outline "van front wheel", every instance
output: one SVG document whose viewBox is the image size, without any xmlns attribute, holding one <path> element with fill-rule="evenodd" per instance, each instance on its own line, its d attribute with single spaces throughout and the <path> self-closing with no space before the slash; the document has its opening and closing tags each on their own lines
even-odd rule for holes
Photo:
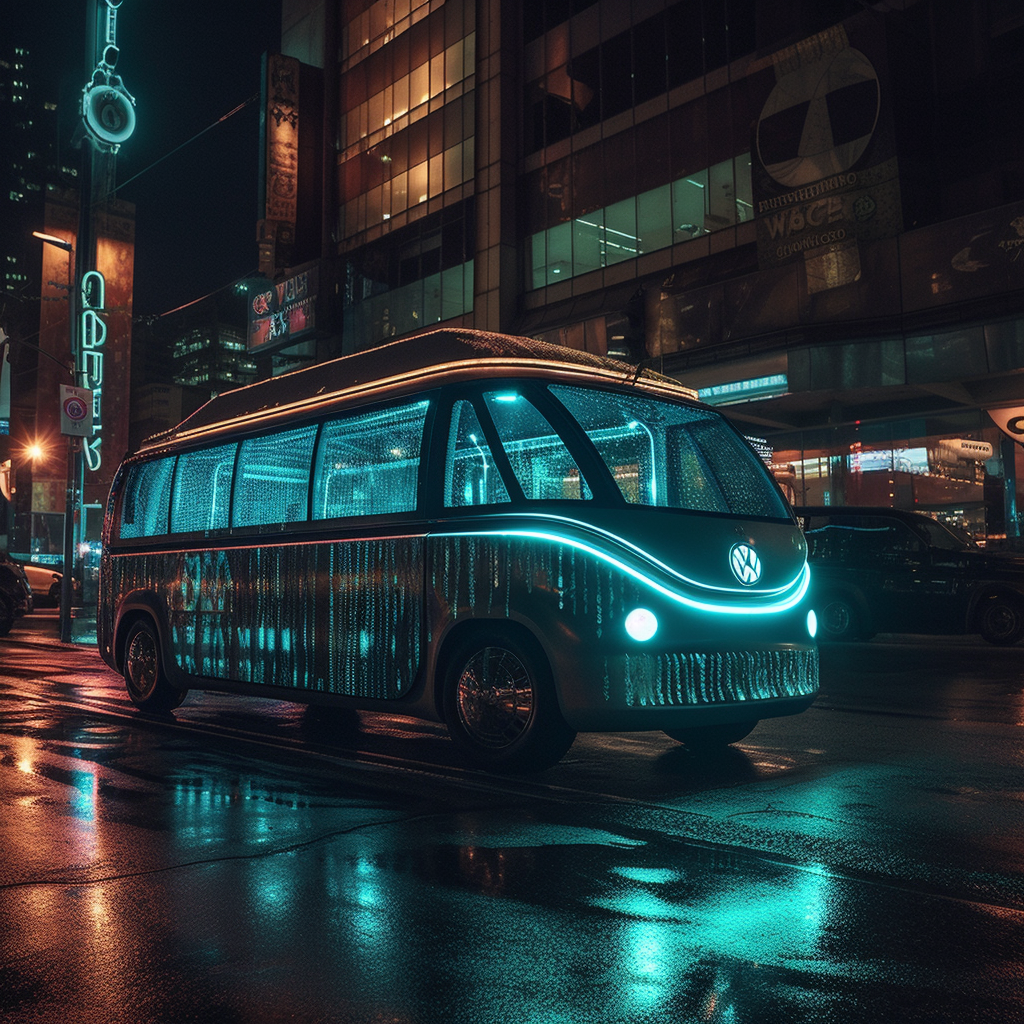
<svg viewBox="0 0 1024 1024">
<path fill-rule="evenodd" d="M 558 706 L 548 663 L 536 644 L 500 631 L 480 631 L 461 643 L 447 660 L 443 698 L 445 720 L 450 736 L 463 755 L 475 765 L 488 769 L 521 772 L 542 770 L 558 762 L 574 741 L 576 733 L 565 723 Z"/>
<path fill-rule="evenodd" d="M 153 712 L 168 712 L 180 706 L 189 691 L 174 689 L 167 680 L 162 663 L 159 640 L 156 630 L 149 620 L 139 620 L 131 626 L 126 641 L 123 672 L 129 696 L 135 706 L 142 710 Z"/>
</svg>

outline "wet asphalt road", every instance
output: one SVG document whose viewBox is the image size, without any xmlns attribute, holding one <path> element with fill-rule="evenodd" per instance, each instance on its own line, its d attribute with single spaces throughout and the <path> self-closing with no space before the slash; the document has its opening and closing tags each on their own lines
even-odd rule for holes
<svg viewBox="0 0 1024 1024">
<path fill-rule="evenodd" d="M 658 733 L 580 737 L 561 765 L 532 779 L 501 779 L 462 769 L 440 727 L 363 715 L 358 725 L 273 702 L 195 694 L 170 719 L 146 719 L 131 710 L 119 681 L 89 649 L 57 644 L 55 618 L 37 614 L 0 640 L 0 1021 L 153 1022 L 684 1022 L 1018 1022 L 1024 1015 L 1024 648 L 1000 650 L 969 640 L 889 638 L 824 650 L 822 696 L 803 716 L 762 723 L 747 740 L 718 757 L 700 759 Z"/>
</svg>

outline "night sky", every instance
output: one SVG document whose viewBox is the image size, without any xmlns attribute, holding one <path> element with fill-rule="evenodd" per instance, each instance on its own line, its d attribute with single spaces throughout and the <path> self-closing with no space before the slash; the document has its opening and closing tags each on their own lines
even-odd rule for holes
<svg viewBox="0 0 1024 1024">
<path fill-rule="evenodd" d="M 136 317 L 160 314 L 229 284 L 257 268 L 256 244 L 259 104 L 257 100 L 149 170 L 144 170 L 195 136 L 260 90 L 260 54 L 279 48 L 281 0 L 216 0 L 203 4 L 185 4 L 177 0 L 123 0 L 118 16 L 119 75 L 136 101 L 137 128 L 117 157 L 118 196 L 136 204 L 136 242 L 134 308 Z M 80 0 L 38 0 L 13 4 L 12 31 L 27 38 L 38 73 L 58 82 L 62 122 L 61 144 L 66 162 L 80 93 L 87 77 L 83 36 L 86 4 Z"/>
</svg>

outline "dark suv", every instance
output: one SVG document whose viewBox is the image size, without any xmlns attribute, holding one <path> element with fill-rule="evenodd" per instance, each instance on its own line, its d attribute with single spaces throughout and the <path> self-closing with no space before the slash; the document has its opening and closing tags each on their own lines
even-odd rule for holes
<svg viewBox="0 0 1024 1024">
<path fill-rule="evenodd" d="M 812 602 L 819 618 L 819 640 L 830 641 L 868 639 L 878 631 L 943 635 L 978 633 L 991 644 L 1015 644 L 1024 634 L 1024 556 L 983 551 L 970 539 L 925 515 L 882 507 L 796 507 L 809 548 Z"/>
<path fill-rule="evenodd" d="M 31 590 L 24 571 L 20 564 L 9 558 L 5 551 L 0 551 L 0 636 L 9 632 L 17 617 L 31 612 L 33 608 Z"/>
</svg>

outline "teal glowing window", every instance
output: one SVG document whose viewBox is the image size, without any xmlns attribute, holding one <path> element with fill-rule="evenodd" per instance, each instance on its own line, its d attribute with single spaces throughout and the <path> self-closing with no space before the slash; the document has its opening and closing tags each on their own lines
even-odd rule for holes
<svg viewBox="0 0 1024 1024">
<path fill-rule="evenodd" d="M 445 507 L 459 507 L 510 502 L 510 497 L 498 471 L 475 410 L 470 401 L 460 400 L 454 403 L 449 434 L 445 478 Z"/>
<path fill-rule="evenodd" d="M 530 401 L 513 390 L 485 393 L 485 402 L 517 480 L 528 500 L 555 500 L 590 499 L 592 494 L 573 457 L 548 421 Z"/>
<path fill-rule="evenodd" d="M 553 384 L 550 389 L 583 427 L 628 502 L 650 506 L 784 518 L 789 514 L 763 463 L 717 413 L 670 402 Z"/>
<path fill-rule="evenodd" d="M 306 520 L 310 467 L 317 430 L 316 424 L 301 428 L 245 440 L 241 445 L 232 506 L 232 526 L 246 526 L 290 522 Z"/>
<path fill-rule="evenodd" d="M 418 402 L 350 416 L 325 422 L 316 456 L 313 490 L 313 519 L 320 519 L 400 513 L 416 509 L 424 424 L 430 402 Z"/>
<path fill-rule="evenodd" d="M 174 456 L 134 466 L 129 472 L 124 486 L 120 528 L 120 538 L 136 538 L 167 534 L 170 491 L 175 461 Z"/>
<path fill-rule="evenodd" d="M 210 449 L 183 453 L 179 457 L 175 473 L 171 517 L 171 532 L 175 533 L 213 530 L 227 528 L 229 521 L 229 511 L 232 481 L 237 444 L 229 444 Z"/>
</svg>

